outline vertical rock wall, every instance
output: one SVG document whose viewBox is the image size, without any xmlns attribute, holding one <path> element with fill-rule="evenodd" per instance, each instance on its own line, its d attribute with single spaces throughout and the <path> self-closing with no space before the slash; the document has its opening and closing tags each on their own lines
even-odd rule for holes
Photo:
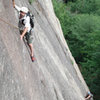
<svg viewBox="0 0 100 100">
<path fill-rule="evenodd" d="M 16 10 L 12 7 L 12 3 L 11 0 L 1 0 L 0 3 L 0 50 L 1 51 L 0 56 L 0 100 L 84 100 L 84 96 L 88 88 L 85 83 L 81 74 L 72 56 L 63 36 L 63 35 L 60 24 L 54 13 L 54 12 L 51 0 L 35 0 L 31 7 L 27 0 L 18 0 L 20 1 L 15 0 L 16 4 L 21 7 L 24 6 L 28 7 L 35 16 L 35 25 L 34 30 L 32 34 L 33 34 L 34 41 L 33 39 L 34 54 L 36 59 L 34 63 L 32 62 L 31 61 L 29 53 L 29 49 L 27 46 L 27 44 L 20 40 L 19 30 L 15 28 L 14 27 L 18 25 L 18 14 Z M 11 25 L 6 24 L 8 23 L 3 22 L 5 21 L 11 23 Z M 1 19 L 5 20 L 1 21 Z"/>
</svg>

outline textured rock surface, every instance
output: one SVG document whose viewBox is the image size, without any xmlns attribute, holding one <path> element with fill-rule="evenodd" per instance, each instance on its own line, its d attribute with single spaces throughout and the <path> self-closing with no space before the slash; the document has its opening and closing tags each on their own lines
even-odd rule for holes
<svg viewBox="0 0 100 100">
<path fill-rule="evenodd" d="M 21 41 L 19 37 L 20 37 L 18 29 L 16 29 L 5 23 L 0 20 L 0 52 L 1 50 L 0 57 L 0 100 L 84 100 L 84 96 L 88 88 L 85 83 L 81 74 L 71 54 L 63 36 L 63 34 L 58 20 L 55 16 L 51 0 L 36 0 L 31 7 L 27 0 L 15 0 L 16 4 L 20 6 L 25 6 L 29 8 L 35 16 L 35 26 L 33 34 L 34 39 L 33 44 L 34 48 L 34 52 L 36 60 L 34 63 L 32 63 L 30 57 L 28 48 L 26 46 L 23 41 Z M 8 22 L 17 26 L 18 22 L 18 15 L 16 11 L 12 6 L 12 4 L 11 0 L 0 0 L 0 18 L 1 18 Z"/>
</svg>

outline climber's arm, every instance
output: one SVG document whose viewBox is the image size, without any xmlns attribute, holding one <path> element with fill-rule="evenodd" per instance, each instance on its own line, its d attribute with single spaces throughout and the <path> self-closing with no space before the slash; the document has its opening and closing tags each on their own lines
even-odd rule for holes
<svg viewBox="0 0 100 100">
<path fill-rule="evenodd" d="M 20 35 L 21 41 L 28 30 L 28 27 L 26 27 L 22 33 L 21 37 Z"/>
<path fill-rule="evenodd" d="M 21 8 L 16 5 L 15 4 L 15 0 L 12 0 L 13 4 L 13 6 L 19 13 L 21 9 Z"/>
<path fill-rule="evenodd" d="M 27 33 L 30 28 L 30 18 L 28 16 L 24 22 L 25 22 L 25 27 L 21 36 L 21 40 L 22 40 L 24 36 L 26 33 L 26 31 Z"/>
<path fill-rule="evenodd" d="M 91 96 L 90 95 L 84 99 L 86 99 L 86 100 L 90 99 Z"/>
<path fill-rule="evenodd" d="M 13 6 L 15 9 L 15 2 L 16 1 L 12 0 Z"/>
</svg>

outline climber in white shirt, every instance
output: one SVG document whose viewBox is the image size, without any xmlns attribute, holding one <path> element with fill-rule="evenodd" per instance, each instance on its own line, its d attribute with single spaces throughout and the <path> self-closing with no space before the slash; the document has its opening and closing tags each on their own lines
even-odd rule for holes
<svg viewBox="0 0 100 100">
<path fill-rule="evenodd" d="M 31 33 L 31 29 L 30 18 L 31 17 L 27 16 L 28 11 L 29 12 L 28 8 L 24 7 L 21 7 L 21 8 L 16 5 L 15 6 L 15 2 L 16 1 L 12 0 L 13 4 L 13 6 L 19 13 L 19 26 L 18 24 L 19 28 L 19 29 L 21 33 L 20 37 L 21 39 L 22 40 L 25 35 L 25 37 L 26 39 L 31 52 L 31 58 L 33 62 L 35 59 L 33 55 L 33 50 L 32 41 L 33 39 Z"/>
</svg>

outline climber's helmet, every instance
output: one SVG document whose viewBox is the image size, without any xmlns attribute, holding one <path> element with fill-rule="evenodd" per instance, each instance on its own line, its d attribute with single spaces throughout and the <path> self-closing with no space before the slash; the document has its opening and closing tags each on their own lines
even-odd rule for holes
<svg viewBox="0 0 100 100">
<path fill-rule="evenodd" d="M 29 10 L 28 9 L 27 7 L 22 7 L 20 11 L 21 12 L 25 13 L 26 14 L 27 14 Z"/>
</svg>

